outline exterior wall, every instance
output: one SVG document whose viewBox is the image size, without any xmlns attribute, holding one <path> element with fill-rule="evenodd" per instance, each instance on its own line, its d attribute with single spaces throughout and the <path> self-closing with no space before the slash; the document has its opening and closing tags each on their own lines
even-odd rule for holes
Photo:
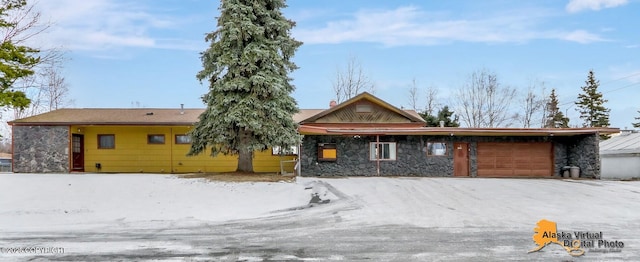
<svg viewBox="0 0 640 262">
<path fill-rule="evenodd" d="M 189 130 L 190 126 L 74 126 L 70 127 L 30 126 L 14 126 L 14 172 L 69 172 L 70 165 L 69 150 L 69 129 L 75 134 L 80 134 L 84 136 L 84 166 L 86 172 L 167 173 L 218 172 L 231 172 L 236 170 L 237 164 L 237 156 L 229 156 L 219 155 L 211 158 L 206 152 L 197 156 L 186 157 L 190 144 L 175 144 L 175 135 L 186 134 Z M 255 172 L 280 172 L 280 160 L 292 160 L 296 156 L 273 156 L 270 149 L 262 152 L 255 152 L 253 164 Z M 115 149 L 98 149 L 98 138 L 99 134 L 115 134 Z M 165 144 L 147 144 L 147 137 L 150 134 L 165 136 Z M 284 165 L 286 172 L 293 172 L 293 163 L 289 162 Z M 100 170 L 96 166 L 97 162 L 101 166 Z"/>
<path fill-rule="evenodd" d="M 566 146 L 566 166 L 576 166 L 580 168 L 580 177 L 587 178 L 600 178 L 601 165 L 599 151 L 599 137 L 596 133 L 591 135 L 584 135 L 564 138 L 558 139 Z"/>
<path fill-rule="evenodd" d="M 301 148 L 301 168 L 303 176 L 377 176 L 377 162 L 369 160 L 369 144 L 376 141 L 376 136 L 364 136 L 357 138 L 345 136 L 305 136 Z M 453 176 L 453 155 L 444 156 L 427 156 L 425 147 L 427 141 L 434 142 L 448 142 L 447 151 L 452 152 L 452 144 L 444 137 L 400 136 L 380 136 L 380 142 L 397 142 L 397 157 L 396 161 L 380 160 L 380 174 L 387 176 Z M 335 143 L 337 147 L 337 160 L 333 162 L 318 162 L 317 143 Z"/>
<path fill-rule="evenodd" d="M 598 152 L 598 142 L 597 135 L 585 135 L 573 137 L 528 137 L 498 136 L 483 137 L 477 136 L 470 137 L 456 136 L 380 136 L 380 142 L 397 142 L 397 161 L 380 161 L 380 174 L 386 176 L 453 176 L 453 142 L 469 142 L 470 177 L 477 177 L 477 143 L 482 142 L 552 142 L 553 150 L 554 177 L 561 177 L 563 166 L 578 166 L 581 170 L 581 177 L 599 177 L 600 169 L 600 162 Z M 376 161 L 369 161 L 369 143 L 377 141 L 375 136 L 364 136 L 357 138 L 346 136 L 305 136 L 301 150 L 301 168 L 303 176 L 376 176 Z M 317 143 L 335 143 L 337 147 L 337 160 L 333 162 L 321 162 L 317 160 Z M 446 142 L 449 154 L 448 156 L 426 156 L 426 142 Z"/>
<path fill-rule="evenodd" d="M 196 156 L 186 156 L 190 146 L 189 144 L 175 144 L 175 136 L 188 133 L 191 127 L 187 126 L 75 126 L 70 129 L 75 131 L 79 129 L 84 136 L 85 168 L 86 172 L 121 172 L 170 173 L 221 172 L 232 172 L 236 170 L 237 164 L 237 156 L 231 155 L 227 156 L 220 154 L 215 157 L 211 157 L 208 151 Z M 253 164 L 255 172 L 280 172 L 280 160 L 291 160 L 295 156 L 273 156 L 270 149 L 262 152 L 255 152 Z M 115 149 L 98 149 L 98 134 L 115 134 Z M 165 144 L 147 144 L 147 138 L 149 134 L 165 136 Z M 284 168 L 289 172 L 293 172 L 293 163 L 288 162 Z M 100 163 L 101 169 L 96 169 L 96 163 Z"/>
<path fill-rule="evenodd" d="M 70 161 L 69 154 L 69 130 L 68 126 L 13 126 L 13 171 L 17 173 L 40 173 L 63 172 L 69 172 Z"/>
<path fill-rule="evenodd" d="M 601 155 L 601 179 L 636 179 L 640 178 L 640 153 L 628 153 L 624 154 L 611 154 Z"/>
</svg>

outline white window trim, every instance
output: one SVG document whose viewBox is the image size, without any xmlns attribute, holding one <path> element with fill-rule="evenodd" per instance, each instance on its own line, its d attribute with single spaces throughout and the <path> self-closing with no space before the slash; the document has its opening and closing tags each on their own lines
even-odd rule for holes
<svg viewBox="0 0 640 262">
<path fill-rule="evenodd" d="M 370 142 L 369 151 L 369 156 L 370 154 L 369 160 L 372 161 L 396 161 L 397 159 L 397 143 L 395 142 Z M 389 158 L 387 159 L 382 158 L 378 159 L 376 147 L 376 144 L 380 144 L 378 145 L 382 146 L 388 143 L 389 147 Z M 384 151 L 384 146 L 383 149 Z"/>
<path fill-rule="evenodd" d="M 282 155 L 292 155 L 297 156 L 298 154 L 298 146 L 291 146 L 290 151 Z M 281 147 L 279 146 L 273 146 L 272 149 L 272 155 L 280 155 L 281 149 Z"/>
<path fill-rule="evenodd" d="M 433 142 L 427 142 L 426 148 L 427 154 L 427 156 L 434 157 L 441 157 L 448 156 L 449 154 L 449 149 L 447 143 L 448 142 L 435 141 L 431 141 Z M 443 144 L 444 146 L 444 154 L 430 154 L 429 147 L 430 144 Z"/>
</svg>

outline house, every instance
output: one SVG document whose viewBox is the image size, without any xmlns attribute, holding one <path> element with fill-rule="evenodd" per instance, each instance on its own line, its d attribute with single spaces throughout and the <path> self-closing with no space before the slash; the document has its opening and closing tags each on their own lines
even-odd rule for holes
<svg viewBox="0 0 640 262">
<path fill-rule="evenodd" d="M 283 162 L 291 169 L 296 158 L 299 175 L 308 176 L 435 176 L 484 177 L 549 177 L 560 176 L 563 166 L 579 166 L 581 177 L 600 177 L 600 161 L 598 151 L 598 134 L 619 132 L 617 128 L 578 128 L 546 129 L 426 127 L 425 121 L 413 110 L 400 109 L 368 93 L 363 93 L 339 104 L 332 103 L 328 109 L 302 110 L 293 117 L 299 124 L 299 131 L 304 137 L 296 156 L 281 157 L 274 149 L 255 153 L 254 168 L 256 172 L 278 172 Z M 147 172 L 158 173 L 219 172 L 233 171 L 238 163 L 235 156 L 220 156 L 212 158 L 206 154 L 193 157 L 185 156 L 189 147 L 188 132 L 203 109 L 61 109 L 55 111 L 11 122 L 14 142 L 14 172 Z"/>
<path fill-rule="evenodd" d="M 547 177 L 560 176 L 564 166 L 577 166 L 581 169 L 580 177 L 600 177 L 600 161 L 598 151 L 599 134 L 619 132 L 617 128 L 573 128 L 551 129 L 425 127 L 422 119 L 413 112 L 399 109 L 368 93 L 364 93 L 349 100 L 300 121 L 299 132 L 305 136 L 301 148 L 300 163 L 303 176 L 341 175 L 352 176 L 387 175 L 415 176 L 506 177 Z"/>
<path fill-rule="evenodd" d="M 624 132 L 619 135 L 600 142 L 600 156 L 602 163 L 601 178 L 606 179 L 640 179 L 640 133 L 636 132 Z"/>
<path fill-rule="evenodd" d="M 14 172 L 20 173 L 31 172 L 41 173 L 54 172 L 111 172 L 142 173 L 184 173 L 207 172 L 227 172 L 236 171 L 238 157 L 221 155 L 212 158 L 207 152 L 189 158 L 186 155 L 190 147 L 190 138 L 187 134 L 204 109 L 137 109 L 61 109 L 38 115 L 12 121 Z M 285 163 L 287 170 L 293 170 L 292 160 L 295 156 L 282 156 L 277 152 L 269 150 L 255 153 L 253 165 L 256 172 L 281 172 L 281 161 L 290 160 Z"/>
</svg>

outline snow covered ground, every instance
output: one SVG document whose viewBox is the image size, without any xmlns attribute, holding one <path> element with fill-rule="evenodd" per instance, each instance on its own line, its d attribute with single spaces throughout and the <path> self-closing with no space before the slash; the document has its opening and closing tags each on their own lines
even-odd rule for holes
<svg viewBox="0 0 640 262">
<path fill-rule="evenodd" d="M 299 178 L 294 183 L 248 183 L 214 182 L 203 179 L 184 179 L 169 175 L 139 174 L 0 174 L 0 261 L 19 261 L 32 259 L 68 261 L 151 260 L 289 261 L 366 260 L 431 261 L 560 260 L 573 259 L 558 245 L 549 245 L 539 252 L 527 254 L 536 246 L 532 240 L 533 230 L 540 219 L 555 221 L 559 231 L 603 232 L 603 239 L 624 242 L 624 247 L 605 254 L 604 249 L 588 250 L 579 260 L 640 260 L 640 182 L 580 180 L 443 178 Z M 64 248 L 64 253 L 56 252 L 57 247 Z"/>
</svg>

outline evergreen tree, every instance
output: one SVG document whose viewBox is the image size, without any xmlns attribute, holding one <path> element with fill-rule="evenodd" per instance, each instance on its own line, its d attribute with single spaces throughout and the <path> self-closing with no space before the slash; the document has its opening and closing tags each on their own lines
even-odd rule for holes
<svg viewBox="0 0 640 262">
<path fill-rule="evenodd" d="M 287 6 L 284 0 L 222 0 L 219 8 L 221 13 L 217 21 L 217 29 L 206 36 L 206 41 L 211 43 L 209 48 L 200 55 L 204 67 L 197 75 L 198 80 L 209 82 L 209 92 L 202 97 L 207 107 L 190 133 L 193 141 L 188 155 L 197 155 L 209 147 L 212 157 L 220 153 L 238 155 L 238 172 L 253 172 L 253 152 L 275 146 L 286 148 L 299 145 L 301 137 L 297 132 L 297 126 L 292 117 L 298 110 L 295 100 L 291 97 L 294 87 L 288 74 L 298 68 L 291 60 L 296 50 L 302 43 L 292 38 L 290 32 L 295 23 L 285 18 L 280 10 Z"/>
<path fill-rule="evenodd" d="M 440 126 L 440 121 L 444 121 L 444 127 L 460 127 L 457 116 L 453 117 L 455 112 L 450 111 L 449 106 L 445 106 L 439 110 L 437 116 L 430 115 L 426 112 L 420 113 L 423 119 L 427 122 L 427 126 L 435 127 Z"/>
<path fill-rule="evenodd" d="M 636 128 L 640 128 L 640 121 L 634 123 L 632 123 L 633 127 Z M 637 120 L 640 120 L 640 117 L 636 117 L 633 119 Z M 640 111 L 637 112 L 640 113 Z"/>
<path fill-rule="evenodd" d="M 547 101 L 545 109 L 546 109 L 545 116 L 545 121 L 544 128 L 569 128 L 569 118 L 565 117 L 559 107 L 559 102 L 556 94 L 554 89 L 552 89 L 551 93 Z"/>
<path fill-rule="evenodd" d="M 36 56 L 39 50 L 25 46 L 15 45 L 10 39 L 6 39 L 0 45 L 0 107 L 10 106 L 20 108 L 25 108 L 29 105 L 30 101 L 22 91 L 13 90 L 13 85 L 17 80 L 34 74 L 33 67 L 39 63 L 40 58 Z M 16 27 L 17 23 L 7 21 L 7 17 L 14 11 L 19 9 L 27 5 L 26 0 L 4 0 L 0 2 L 0 30 L 5 31 L 10 30 Z"/>
<path fill-rule="evenodd" d="M 598 91 L 599 83 L 595 78 L 593 70 L 590 70 L 587 80 L 585 82 L 585 86 L 581 87 L 584 92 L 578 95 L 578 101 L 574 103 L 579 107 L 577 109 L 580 113 L 580 118 L 584 119 L 583 127 L 605 127 L 609 126 L 609 114 L 610 110 L 603 105 L 608 101 L 603 98 L 603 94 Z"/>
</svg>

